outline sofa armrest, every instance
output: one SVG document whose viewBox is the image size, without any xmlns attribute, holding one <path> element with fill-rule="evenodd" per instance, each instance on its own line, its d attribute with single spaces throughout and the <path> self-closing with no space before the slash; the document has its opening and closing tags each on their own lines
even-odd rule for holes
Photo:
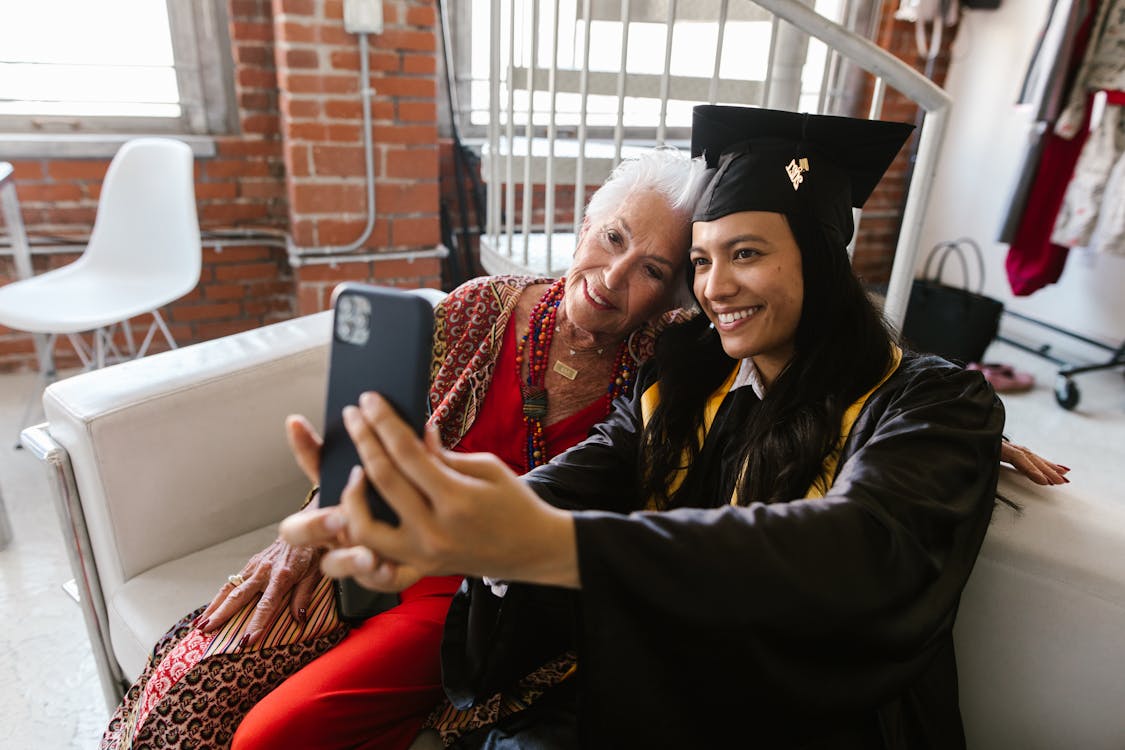
<svg viewBox="0 0 1125 750">
<path fill-rule="evenodd" d="M 163 353 L 59 381 L 48 388 L 43 400 L 51 436 L 69 455 L 103 591 L 111 592 L 139 573 L 283 518 L 297 508 L 308 487 L 286 445 L 282 420 L 289 413 L 302 413 L 320 422 L 326 374 L 330 313 L 320 313 Z"/>
<path fill-rule="evenodd" d="M 1125 671 L 1125 553 L 1125 509 L 1119 498 L 1082 496 L 1066 487 L 1038 487 L 1006 470 L 1001 476 L 1000 493 L 1018 501 L 1020 510 L 998 505 L 975 567 L 963 594 L 954 632 L 957 654 L 961 706 L 969 750 L 1048 750 L 1067 746 L 1089 750 L 1117 750 L 1125 737 L 1125 682 L 1120 678 Z"/>
</svg>

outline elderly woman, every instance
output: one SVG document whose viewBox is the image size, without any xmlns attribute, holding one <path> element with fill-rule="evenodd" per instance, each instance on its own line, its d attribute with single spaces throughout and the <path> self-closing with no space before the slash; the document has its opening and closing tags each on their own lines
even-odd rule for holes
<svg viewBox="0 0 1125 750">
<path fill-rule="evenodd" d="M 861 205 L 909 133 L 910 126 L 748 109 L 698 107 L 693 141 L 716 171 L 693 217 L 691 288 L 705 316 L 667 329 L 634 391 L 586 441 L 521 479 L 491 455 L 446 452 L 432 433 L 421 443 L 376 394 L 367 394 L 344 417 L 363 462 L 352 473 L 341 507 L 286 519 L 281 535 L 294 543 L 336 545 L 342 538 L 371 548 L 332 550 L 321 563 L 329 575 L 356 575 L 372 587 L 396 591 L 424 574 L 462 573 L 510 582 L 507 588 L 475 582 L 455 600 L 447 625 L 443 668 L 449 695 L 467 706 L 540 654 L 572 646 L 578 651 L 577 677 L 478 743 L 488 747 L 650 747 L 951 748 L 964 746 L 958 709 L 952 628 L 959 598 L 990 520 L 1004 410 L 980 373 L 898 349 L 850 268 L 845 247 L 853 231 L 851 208 Z M 364 481 L 371 481 L 401 517 L 398 528 L 374 521 L 362 501 Z"/>
</svg>

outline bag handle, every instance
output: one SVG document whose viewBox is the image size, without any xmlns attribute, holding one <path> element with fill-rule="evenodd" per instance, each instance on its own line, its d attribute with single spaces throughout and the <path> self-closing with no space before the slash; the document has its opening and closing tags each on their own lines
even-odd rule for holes
<svg viewBox="0 0 1125 750">
<path fill-rule="evenodd" d="M 978 244 L 972 239 L 968 237 L 963 237 L 956 240 L 940 242 L 931 249 L 923 269 L 923 279 L 941 282 L 946 261 L 951 253 L 956 254 L 961 264 L 963 272 L 963 288 L 968 289 L 970 285 L 970 278 L 968 264 L 965 254 L 964 246 L 968 246 L 976 258 L 979 274 L 979 279 L 975 293 L 981 294 L 984 286 L 985 270 L 982 252 Z M 931 266 L 935 257 L 939 257 L 938 267 L 935 275 L 931 275 Z"/>
</svg>

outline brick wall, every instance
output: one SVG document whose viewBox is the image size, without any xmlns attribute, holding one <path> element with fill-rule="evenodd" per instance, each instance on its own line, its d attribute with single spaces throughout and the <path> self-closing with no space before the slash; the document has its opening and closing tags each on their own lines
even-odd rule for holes
<svg viewBox="0 0 1125 750">
<path fill-rule="evenodd" d="M 285 162 L 289 176 L 286 185 L 293 241 L 303 248 L 337 247 L 354 243 L 366 228 L 365 164 L 359 79 L 360 57 L 358 37 L 343 30 L 343 0 L 274 0 L 275 52 Z M 410 0 L 387 0 L 383 5 L 385 32 L 369 37 L 368 59 L 372 96 L 376 221 L 360 252 L 378 253 L 431 249 L 440 243 L 439 184 L 436 95 L 437 15 L 433 3 Z M 441 286 L 441 260 L 431 259 L 342 261 L 330 264 L 312 263 L 295 268 L 297 312 L 304 314 L 326 308 L 334 284 L 344 280 L 362 280 L 401 286 Z"/>
<path fill-rule="evenodd" d="M 360 101 L 358 38 L 343 30 L 341 0 L 232 0 L 228 1 L 239 133 L 215 137 L 216 156 L 195 160 L 196 193 L 200 225 L 205 234 L 230 230 L 262 232 L 270 237 L 258 244 L 205 245 L 200 285 L 188 295 L 165 308 L 165 316 L 178 344 L 200 341 L 325 308 L 331 288 L 340 280 L 357 279 L 404 286 L 440 286 L 440 263 L 435 258 L 413 262 L 399 260 L 291 267 L 282 237 L 288 231 L 300 247 L 346 244 L 357 238 L 365 223 L 365 190 Z M 440 241 L 436 117 L 436 12 L 432 0 L 388 0 L 384 3 L 385 33 L 369 37 L 375 158 L 377 223 L 360 251 L 369 254 L 431 249 Z M 107 159 L 34 159 L 14 162 L 14 176 L 27 230 L 32 236 L 57 238 L 83 244 L 92 227 Z M 31 336 L 0 327 L 0 371 L 35 368 Z M 78 254 L 53 254 L 34 256 L 37 272 L 74 261 Z M 10 257 L 0 257 L 0 284 L 16 277 Z M 65 340 L 56 350 L 61 367 L 76 364 Z M 143 335 L 150 317 L 133 320 L 134 330 Z"/>
</svg>

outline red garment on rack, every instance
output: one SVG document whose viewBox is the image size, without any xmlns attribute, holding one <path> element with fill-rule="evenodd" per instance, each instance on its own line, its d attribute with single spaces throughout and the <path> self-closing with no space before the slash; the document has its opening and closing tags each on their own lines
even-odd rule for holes
<svg viewBox="0 0 1125 750">
<path fill-rule="evenodd" d="M 1044 144 L 1038 169 L 1016 234 L 1010 246 L 1005 265 L 1012 292 L 1018 296 L 1025 296 L 1059 280 L 1070 248 L 1051 243 L 1050 237 L 1076 164 L 1089 134 L 1090 107 L 1088 103 L 1083 124 L 1077 136 L 1070 140 L 1059 137 L 1051 130 L 1044 134 Z"/>
<path fill-rule="evenodd" d="M 1059 280 L 1070 248 L 1051 243 L 1050 237 L 1074 170 L 1089 133 L 1091 95 L 1087 102 L 1084 120 L 1078 134 L 1070 141 L 1056 135 L 1052 126 L 1043 136 L 1043 146 L 1038 167 L 1015 235 L 1011 242 L 1005 264 L 1012 292 L 1018 296 L 1025 296 Z M 1089 11 L 1076 32 L 1068 76 L 1073 74 L 1085 55 L 1098 4 L 1092 2 Z"/>
</svg>

